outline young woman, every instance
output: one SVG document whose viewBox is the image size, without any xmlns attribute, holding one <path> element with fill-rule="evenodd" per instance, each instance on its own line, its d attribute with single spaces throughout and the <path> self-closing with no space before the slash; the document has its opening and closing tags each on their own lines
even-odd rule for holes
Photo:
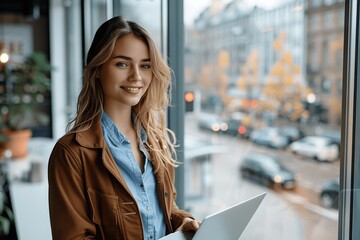
<svg viewBox="0 0 360 240">
<path fill-rule="evenodd" d="M 114 17 L 101 25 L 97 31 L 89 50 L 83 76 L 84 84 L 78 99 L 77 114 L 69 124 L 67 134 L 60 139 L 55 146 L 49 160 L 49 202 L 52 233 L 54 240 L 75 239 L 125 239 L 129 240 L 150 239 L 157 239 L 177 230 L 196 231 L 200 225 L 190 214 L 178 208 L 175 202 L 176 192 L 174 186 L 174 168 L 177 164 L 174 156 L 175 135 L 167 128 L 164 110 L 169 105 L 169 88 L 171 81 L 171 71 L 159 53 L 154 42 L 145 29 L 133 22 L 127 21 L 120 17 Z"/>
</svg>

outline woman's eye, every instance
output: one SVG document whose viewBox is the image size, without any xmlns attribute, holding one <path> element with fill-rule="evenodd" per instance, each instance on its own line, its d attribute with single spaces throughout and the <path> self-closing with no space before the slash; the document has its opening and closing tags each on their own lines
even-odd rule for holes
<svg viewBox="0 0 360 240">
<path fill-rule="evenodd" d="M 128 66 L 127 63 L 123 62 L 120 62 L 116 64 L 116 66 L 121 67 L 127 67 Z"/>
<path fill-rule="evenodd" d="M 145 69 L 150 69 L 151 68 L 150 64 L 144 64 L 141 66 Z"/>
</svg>

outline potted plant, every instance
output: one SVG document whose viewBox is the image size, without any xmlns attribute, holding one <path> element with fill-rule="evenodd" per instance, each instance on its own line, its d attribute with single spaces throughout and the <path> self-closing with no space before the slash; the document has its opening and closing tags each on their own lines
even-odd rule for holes
<svg viewBox="0 0 360 240">
<path fill-rule="evenodd" d="M 23 62 L 11 64 L 11 67 L 5 68 L 4 74 L 4 83 L 2 97 L 0 100 L 1 113 L 0 111 L 0 159 L 4 151 L 9 148 L 12 152 L 12 158 L 24 158 L 27 154 L 27 141 L 31 138 L 32 134 L 31 127 L 45 125 L 50 121 L 49 113 L 41 108 L 41 104 L 50 96 L 50 88 L 51 88 L 49 75 L 51 70 L 51 65 L 42 52 L 34 52 L 26 57 Z M 22 146 L 12 145 L 22 143 Z"/>
</svg>

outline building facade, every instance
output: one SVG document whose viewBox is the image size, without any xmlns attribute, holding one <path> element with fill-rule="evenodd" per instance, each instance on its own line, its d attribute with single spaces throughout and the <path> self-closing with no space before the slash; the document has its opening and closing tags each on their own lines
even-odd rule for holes
<svg viewBox="0 0 360 240">
<path fill-rule="evenodd" d="M 307 29 L 307 69 L 306 73 L 308 85 L 313 88 L 317 98 L 318 107 L 320 111 L 318 118 L 322 122 L 327 123 L 331 126 L 340 124 L 341 118 L 341 104 L 342 86 L 343 52 L 344 18 L 344 0 L 307 0 L 306 20 L 308 19 L 306 27 Z"/>
</svg>

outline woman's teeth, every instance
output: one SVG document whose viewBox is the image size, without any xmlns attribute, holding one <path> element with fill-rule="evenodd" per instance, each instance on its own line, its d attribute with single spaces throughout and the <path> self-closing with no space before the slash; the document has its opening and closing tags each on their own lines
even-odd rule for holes
<svg viewBox="0 0 360 240">
<path fill-rule="evenodd" d="M 133 92 L 138 91 L 141 89 L 138 87 L 126 87 L 125 89 L 128 91 L 132 91 Z"/>
</svg>

